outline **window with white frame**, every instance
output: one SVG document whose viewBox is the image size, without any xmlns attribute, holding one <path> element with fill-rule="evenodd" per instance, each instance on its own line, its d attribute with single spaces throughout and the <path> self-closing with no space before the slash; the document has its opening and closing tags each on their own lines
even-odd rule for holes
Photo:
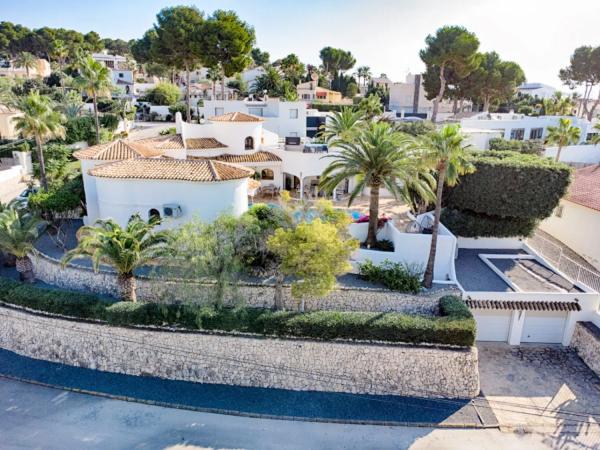
<svg viewBox="0 0 600 450">
<path fill-rule="evenodd" d="M 292 119 L 297 119 L 298 117 L 298 109 L 290 109 L 289 112 L 289 118 Z"/>
<path fill-rule="evenodd" d="M 224 108 L 222 107 L 215 107 L 215 116 L 219 116 L 224 114 Z"/>
<path fill-rule="evenodd" d="M 543 128 L 532 128 L 530 131 L 530 139 L 542 139 L 543 132 Z"/>
<path fill-rule="evenodd" d="M 513 140 L 523 140 L 524 138 L 525 129 L 523 128 L 518 128 L 514 129 L 511 129 L 510 139 Z"/>
</svg>

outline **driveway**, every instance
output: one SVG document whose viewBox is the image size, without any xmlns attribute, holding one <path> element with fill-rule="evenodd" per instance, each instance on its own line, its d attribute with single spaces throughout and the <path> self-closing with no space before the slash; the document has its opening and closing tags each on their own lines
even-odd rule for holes
<svg viewBox="0 0 600 450">
<path fill-rule="evenodd" d="M 501 428 L 527 431 L 543 429 L 566 432 L 582 433 L 589 437 L 589 445 L 600 445 L 600 394 L 600 378 L 591 371 L 572 349 L 560 346 L 524 345 L 514 347 L 498 343 L 479 343 L 479 366 L 482 390 L 498 420 Z M 562 447 L 568 444 L 563 435 L 555 445 Z"/>
<path fill-rule="evenodd" d="M 429 450 L 434 449 L 481 450 L 507 449 L 516 450 L 532 450 L 556 448 L 553 440 L 542 434 L 527 434 L 504 432 L 494 429 L 438 429 L 415 427 L 376 426 L 261 419 L 204 413 L 159 407 L 103 398 L 39 386 L 0 378 L 0 449 L 5 450 L 43 449 L 47 450 L 84 449 L 144 449 L 199 450 L 204 448 L 243 449 L 399 449 Z M 583 443 L 577 448 L 591 448 Z"/>
</svg>

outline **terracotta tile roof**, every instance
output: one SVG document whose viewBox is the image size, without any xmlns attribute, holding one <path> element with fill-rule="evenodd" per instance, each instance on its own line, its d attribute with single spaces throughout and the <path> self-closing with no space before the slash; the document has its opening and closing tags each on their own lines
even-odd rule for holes
<svg viewBox="0 0 600 450">
<path fill-rule="evenodd" d="M 171 135 L 160 136 L 134 141 L 148 146 L 157 149 L 165 150 L 172 149 L 184 149 L 183 139 L 180 134 L 175 134 Z"/>
<path fill-rule="evenodd" d="M 214 182 L 241 179 L 252 176 L 254 171 L 244 167 L 211 160 L 189 160 L 157 158 L 153 159 L 131 159 L 100 165 L 89 170 L 89 174 L 96 177 L 123 179 L 175 180 L 201 182 Z"/>
<path fill-rule="evenodd" d="M 600 211 L 600 164 L 585 167 L 575 171 L 574 179 L 569 189 L 566 199 L 572 202 L 595 210 Z"/>
<path fill-rule="evenodd" d="M 263 122 L 264 120 L 260 117 L 240 112 L 234 112 L 216 116 L 210 117 L 209 120 L 215 122 Z"/>
<path fill-rule="evenodd" d="M 159 156 L 164 152 L 162 150 L 152 148 L 139 141 L 129 141 L 121 139 L 109 143 L 96 145 L 72 153 L 77 159 L 106 160 L 122 160 L 141 157 L 148 158 Z"/>
<path fill-rule="evenodd" d="M 274 162 L 281 162 L 282 160 L 280 157 L 270 152 L 262 151 L 258 151 L 253 153 L 237 155 L 238 154 L 222 154 L 218 156 L 214 157 L 205 157 L 208 159 L 225 162 L 232 163 L 251 163 Z"/>
<path fill-rule="evenodd" d="M 227 148 L 226 145 L 213 138 L 209 138 L 203 137 L 205 138 L 192 138 L 186 139 L 186 148 L 193 150 L 206 149 Z"/>
<path fill-rule="evenodd" d="M 499 300 L 477 300 L 467 299 L 465 302 L 469 308 L 495 310 L 520 310 L 543 311 L 580 311 L 581 309 L 579 304 L 575 301 L 521 301 Z"/>
</svg>

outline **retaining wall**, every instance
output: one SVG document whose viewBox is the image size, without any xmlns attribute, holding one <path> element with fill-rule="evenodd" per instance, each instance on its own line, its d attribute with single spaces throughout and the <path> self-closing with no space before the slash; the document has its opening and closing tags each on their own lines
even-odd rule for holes
<svg viewBox="0 0 600 450">
<path fill-rule="evenodd" d="M 29 357 L 105 371 L 197 382 L 285 389 L 416 396 L 436 398 L 469 398 L 479 394 L 478 356 L 476 348 L 439 348 L 428 346 L 333 342 L 255 337 L 247 336 L 114 327 L 104 324 L 78 321 L 47 315 L 33 314 L 20 309 L 0 307 L 0 347 Z"/>
<path fill-rule="evenodd" d="M 587 365 L 600 377 L 600 329 L 591 322 L 577 322 L 570 345 L 570 346 L 575 348 L 578 354 Z"/>
<path fill-rule="evenodd" d="M 333 310 L 350 311 L 401 312 L 409 314 L 436 314 L 440 297 L 447 294 L 455 294 L 460 296 L 460 291 L 454 288 L 434 291 L 428 294 L 416 295 L 395 292 L 385 289 L 363 288 L 342 288 L 335 290 L 323 298 L 307 299 L 306 310 Z M 86 267 L 71 265 L 62 268 L 57 260 L 41 254 L 32 257 L 36 278 L 47 283 L 68 289 L 84 290 L 102 294 L 117 296 L 116 285 L 116 276 L 113 272 L 101 270 L 97 273 Z M 192 298 L 199 302 L 208 300 L 214 285 L 209 283 L 184 283 L 180 280 L 170 281 L 158 280 L 146 277 L 138 277 L 136 292 L 140 301 L 164 302 L 166 303 L 179 302 Z M 236 290 L 224 302 L 231 304 L 241 301 L 248 306 L 269 308 L 273 306 L 274 286 L 269 284 L 240 283 Z M 291 296 L 289 285 L 283 290 L 286 309 L 296 309 L 296 302 Z"/>
</svg>

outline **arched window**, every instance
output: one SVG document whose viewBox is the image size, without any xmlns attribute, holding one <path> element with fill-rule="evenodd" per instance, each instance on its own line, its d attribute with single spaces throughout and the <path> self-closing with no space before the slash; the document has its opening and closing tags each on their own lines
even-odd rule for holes
<svg viewBox="0 0 600 450">
<path fill-rule="evenodd" d="M 245 138 L 245 149 L 248 150 L 253 150 L 254 148 L 254 141 L 253 137 L 249 136 Z"/>
<path fill-rule="evenodd" d="M 160 213 L 157 209 L 154 208 L 149 210 L 148 215 L 149 220 L 154 219 L 154 218 L 159 219 L 161 218 Z"/>
<path fill-rule="evenodd" d="M 274 174 L 273 170 L 269 169 L 263 169 L 261 172 L 261 179 L 264 180 L 274 180 Z"/>
</svg>

